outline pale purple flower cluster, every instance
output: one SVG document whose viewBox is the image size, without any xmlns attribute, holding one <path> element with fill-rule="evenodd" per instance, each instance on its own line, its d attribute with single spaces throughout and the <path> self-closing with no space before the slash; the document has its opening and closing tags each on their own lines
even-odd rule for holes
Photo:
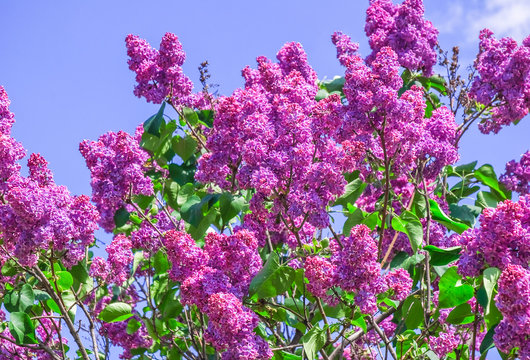
<svg viewBox="0 0 530 360">
<path fill-rule="evenodd" d="M 488 266 L 504 269 L 510 264 L 522 266 L 527 269 L 530 259 L 530 217 L 530 196 L 521 196 L 518 202 L 507 200 L 498 204 L 497 208 L 485 208 L 479 219 L 481 227 L 474 229 L 469 229 L 461 235 L 460 240 L 462 247 L 461 256 L 459 260 L 459 272 L 466 276 L 478 276 L 482 269 Z"/>
<path fill-rule="evenodd" d="M 370 149 L 369 159 L 382 165 L 388 162 L 397 178 L 408 173 L 422 162 L 426 162 L 425 177 L 434 178 L 445 165 L 452 164 L 458 160 L 458 153 L 454 145 L 457 126 L 452 113 L 445 106 L 434 110 L 431 118 L 425 118 L 425 103 L 423 89 L 414 86 L 398 97 L 398 92 L 404 83 L 399 74 L 398 55 L 389 47 L 382 47 L 374 56 L 369 65 L 353 51 L 358 47 L 351 42 L 349 37 L 341 33 L 334 33 L 331 40 L 337 47 L 337 56 L 342 65 L 346 67 L 344 91 L 347 101 L 343 111 L 343 123 L 338 132 L 338 138 L 342 140 L 351 139 L 364 143 L 364 148 Z M 372 168 L 361 168 L 362 174 L 366 176 L 372 172 Z M 374 137 L 374 131 L 378 136 Z"/>
<path fill-rule="evenodd" d="M 127 331 L 128 321 L 122 321 L 103 325 L 104 331 L 104 335 L 110 339 L 115 346 L 118 346 L 125 350 L 120 355 L 120 359 L 132 359 L 134 355 L 131 350 L 139 348 L 149 348 L 153 342 L 145 326 L 142 322 L 140 328 L 133 333 L 128 335 Z M 142 321 L 137 316 L 130 319 L 135 319 L 138 321 Z"/>
<path fill-rule="evenodd" d="M 333 303 L 335 299 L 325 294 L 331 287 L 336 286 L 346 291 L 354 292 L 356 303 L 364 314 L 373 314 L 377 310 L 376 295 L 385 291 L 387 286 L 381 272 L 381 267 L 377 260 L 377 244 L 370 234 L 370 229 L 364 225 L 357 225 L 352 230 L 350 236 L 341 238 L 341 246 L 334 241 L 330 244 L 331 254 L 330 259 L 319 257 L 308 257 L 305 262 L 306 275 L 309 281 L 308 290 L 316 296 L 323 297 L 328 301 Z"/>
<path fill-rule="evenodd" d="M 156 253 L 162 245 L 162 240 L 159 233 L 153 227 L 149 222 L 145 220 L 140 225 L 139 229 L 131 233 L 130 238 L 132 243 L 132 247 L 136 249 L 141 249 L 146 251 L 151 254 Z M 168 215 L 163 211 L 161 211 L 150 219 L 152 222 L 156 222 L 155 225 L 158 230 L 163 233 L 175 227 Z"/>
<path fill-rule="evenodd" d="M 385 275 L 385 280 L 387 287 L 394 293 L 391 295 L 391 299 L 399 301 L 402 301 L 406 299 L 412 288 L 413 282 L 409 274 L 406 270 L 402 268 L 398 268 L 391 271 Z"/>
<path fill-rule="evenodd" d="M 173 104 L 188 105 L 195 101 L 195 97 L 192 93 L 193 85 L 191 81 L 183 72 L 181 67 L 185 60 L 185 54 L 179 41 L 177 36 L 171 33 L 166 33 L 161 41 L 159 50 L 154 49 L 143 39 L 135 35 L 129 34 L 126 38 L 127 53 L 130 59 L 128 61 L 129 69 L 135 72 L 137 84 L 134 90 L 134 94 L 139 97 L 145 97 L 148 102 L 161 103 L 167 99 Z"/>
<path fill-rule="evenodd" d="M 432 351 L 434 351 L 439 358 L 446 358 L 444 357 L 455 349 L 456 349 L 460 342 L 460 335 L 456 333 L 454 327 L 450 327 L 445 331 L 439 332 L 438 336 L 429 336 L 428 341 L 429 345 Z"/>
<path fill-rule="evenodd" d="M 20 166 L 17 162 L 25 156 L 26 154 L 24 149 L 20 143 L 10 136 L 11 128 L 15 121 L 13 113 L 9 109 L 10 101 L 4 88 L 0 85 L 0 191 L 4 191 L 7 186 L 7 181 L 13 176 L 18 176 L 20 170 Z"/>
<path fill-rule="evenodd" d="M 506 171 L 502 176 L 501 174 L 500 180 L 506 187 L 509 190 L 517 192 L 522 195 L 530 194 L 530 151 L 528 151 L 521 156 L 521 160 L 518 162 L 512 160 L 506 164 Z"/>
<path fill-rule="evenodd" d="M 77 263 L 84 255 L 84 249 L 94 241 L 94 231 L 98 228 L 97 223 L 99 215 L 87 196 L 71 196 L 66 187 L 56 185 L 53 181 L 45 160 L 39 154 L 32 154 L 28 162 L 30 169 L 30 176 L 26 178 L 14 175 L 5 184 L 4 201 L 0 206 L 0 231 L 3 235 L 4 246 L 18 258 L 21 264 L 31 267 L 37 263 L 40 251 L 52 248 L 58 254 L 64 252 L 64 264 L 69 267 Z"/>
<path fill-rule="evenodd" d="M 498 133 L 502 127 L 518 121 L 528 114 L 530 106 L 530 37 L 526 38 L 520 47 L 514 39 L 508 37 L 497 40 L 489 29 L 483 29 L 480 34 L 480 50 L 474 65 L 478 73 L 472 85 L 470 97 L 485 105 L 493 104 L 492 116 L 479 124 L 479 129 L 484 133 Z"/>
<path fill-rule="evenodd" d="M 307 290 L 315 296 L 322 298 L 326 298 L 327 296 L 326 292 L 335 285 L 335 280 L 336 268 L 329 259 L 318 256 L 307 257 L 304 264 L 305 271 L 304 276 L 308 279 Z"/>
<path fill-rule="evenodd" d="M 204 250 L 198 247 L 188 234 L 170 229 L 165 235 L 164 243 L 172 266 L 170 276 L 173 280 L 181 282 L 181 297 L 183 305 L 196 305 L 200 311 L 208 316 L 209 322 L 205 338 L 219 351 L 227 350 L 222 353 L 222 359 L 269 359 L 273 355 L 266 341 L 253 332 L 259 320 L 255 313 L 243 306 L 242 299 L 248 292 L 249 283 L 261 268 L 261 259 L 258 253 L 258 242 L 252 233 L 246 230 L 240 230 L 231 236 L 211 233 L 206 236 Z"/>
<path fill-rule="evenodd" d="M 430 21 L 424 19 L 424 8 L 422 0 L 406 0 L 400 5 L 394 5 L 391 0 L 370 0 L 370 5 L 367 10 L 367 15 L 365 29 L 366 34 L 369 38 L 369 43 L 373 51 L 366 61 L 370 63 L 376 58 L 378 51 L 387 46 L 393 49 L 397 54 L 400 65 L 411 70 L 423 70 L 424 76 L 431 76 L 433 67 L 436 63 L 436 52 L 434 48 L 437 44 L 438 31 Z"/>
<path fill-rule="evenodd" d="M 386 291 L 386 285 L 381 274 L 381 268 L 380 264 L 377 260 L 377 245 L 368 227 L 364 225 L 358 225 L 353 228 L 349 237 L 344 237 L 341 242 L 344 248 L 340 248 L 337 243 L 332 243 L 333 247 L 333 253 L 331 259 L 332 263 L 336 266 L 336 282 L 343 290 L 356 292 L 355 301 L 363 313 L 372 314 L 377 311 L 376 294 Z"/>
<path fill-rule="evenodd" d="M 106 231 L 112 232 L 115 227 L 114 216 L 117 210 L 126 206 L 126 201 L 130 195 L 150 195 L 154 192 L 151 180 L 144 175 L 145 164 L 149 156 L 139 145 L 139 140 L 141 136 L 141 128 L 139 126 L 134 137 L 122 131 L 116 133 L 110 132 L 103 135 L 96 141 L 85 140 L 79 144 L 79 149 L 91 173 L 92 199 L 101 215 L 100 224 Z"/>
<path fill-rule="evenodd" d="M 240 297 L 244 296 L 247 292 L 251 281 L 254 276 L 262 268 L 262 260 L 258 253 L 258 244 L 257 240 L 253 234 L 247 230 L 243 229 L 236 232 L 234 235 L 228 236 L 216 233 L 210 233 L 205 236 L 205 246 L 204 250 L 209 254 L 210 261 L 209 266 L 223 271 L 230 279 L 233 286 L 232 290 Z"/>
<path fill-rule="evenodd" d="M 508 265 L 504 270 L 501 275 L 498 282 L 498 293 L 495 298 L 497 307 L 504 317 L 495 329 L 494 341 L 497 347 L 503 352 L 508 353 L 515 347 L 519 347 L 519 359 L 526 360 L 530 359 L 530 272 L 528 269 L 518 265 Z"/>
<path fill-rule="evenodd" d="M 89 273 L 91 277 L 101 279 L 102 282 L 111 283 L 118 285 L 122 285 L 129 277 L 130 267 L 132 263 L 134 256 L 131 250 L 132 246 L 131 240 L 122 234 L 118 234 L 106 248 L 108 256 L 107 260 L 100 257 L 94 257 L 91 264 Z"/>
<path fill-rule="evenodd" d="M 257 327 L 259 321 L 258 317 L 249 309 L 243 306 L 240 299 L 231 293 L 221 293 L 212 294 L 208 300 L 208 309 L 209 323 L 208 328 L 205 334 L 205 339 L 211 343 L 218 350 L 228 349 L 222 355 L 222 360 L 249 360 L 268 359 L 272 357 L 272 353 L 266 341 L 252 331 Z"/>
<path fill-rule="evenodd" d="M 278 63 L 274 63 L 264 57 L 257 57 L 258 70 L 246 68 L 242 71 L 246 81 L 245 88 L 236 90 L 232 96 L 219 98 L 213 130 L 209 133 L 207 147 L 211 152 L 202 156 L 199 162 L 196 179 L 204 183 L 212 182 L 227 190 L 255 188 L 256 192 L 250 203 L 251 213 L 245 217 L 245 226 L 255 232 L 262 246 L 269 235 L 273 242 L 286 241 L 288 230 L 305 231 L 308 238 L 312 238 L 312 227 L 304 228 L 308 224 L 317 228 L 324 228 L 329 222 L 325 207 L 344 191 L 345 182 L 342 173 L 350 169 L 355 152 L 347 143 L 344 147 L 337 143 L 326 129 L 336 129 L 340 124 L 340 118 L 334 114 L 341 109 L 340 97 L 333 96 L 320 103 L 314 99 L 317 92 L 316 74 L 307 63 L 307 57 L 299 43 L 288 43 L 277 53 Z M 300 245 L 297 240 L 290 243 Z"/>
</svg>

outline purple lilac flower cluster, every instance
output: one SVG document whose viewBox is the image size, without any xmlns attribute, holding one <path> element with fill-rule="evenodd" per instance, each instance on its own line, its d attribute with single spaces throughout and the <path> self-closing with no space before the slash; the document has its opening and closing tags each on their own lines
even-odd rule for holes
<svg viewBox="0 0 530 360">
<path fill-rule="evenodd" d="M 32 266 L 37 263 L 40 251 L 52 249 L 60 256 L 63 251 L 65 265 L 71 267 L 84 257 L 85 247 L 94 242 L 94 231 L 98 228 L 97 223 L 99 215 L 87 196 L 71 196 L 66 187 L 56 185 L 47 166 L 46 162 L 39 154 L 32 154 L 28 162 L 30 173 L 26 179 L 18 174 L 11 176 L 4 184 L 3 202 L 0 206 L 0 231 L 3 235 L 3 243 L 7 250 L 20 260 L 21 265 Z"/>
<path fill-rule="evenodd" d="M 530 194 L 530 151 L 528 151 L 522 155 L 519 162 L 512 160 L 506 164 L 506 171 L 502 176 L 501 174 L 500 180 L 506 187 L 509 190 L 517 192 L 522 195 Z"/>
<path fill-rule="evenodd" d="M 122 234 L 118 234 L 106 248 L 108 256 L 107 260 L 105 260 L 100 257 L 94 257 L 90 269 L 90 276 L 100 279 L 106 283 L 113 283 L 117 285 L 121 285 L 129 278 L 130 266 L 132 263 L 134 257 L 131 250 L 132 246 L 131 240 Z"/>
<path fill-rule="evenodd" d="M 335 285 L 346 291 L 350 291 L 356 293 L 355 300 L 363 313 L 372 314 L 377 311 L 376 295 L 391 289 L 393 293 L 393 298 L 400 301 L 406 298 L 412 287 L 412 280 L 407 272 L 402 269 L 395 270 L 383 276 L 381 272 L 381 266 L 377 260 L 377 245 L 374 239 L 370 234 L 370 229 L 364 225 L 358 225 L 353 228 L 349 237 L 343 237 L 340 242 L 340 246 L 337 242 L 331 242 L 331 258 L 316 256 L 307 258 L 304 265 L 305 275 L 309 279 L 308 289 L 313 295 L 323 298 L 332 305 L 336 300 L 331 296 L 325 293 Z"/>
<path fill-rule="evenodd" d="M 507 200 L 498 204 L 497 208 L 485 208 L 479 219 L 481 227 L 474 229 L 469 229 L 461 235 L 460 240 L 462 247 L 461 256 L 459 260 L 459 271 L 463 276 L 478 276 L 482 269 L 488 266 L 498 267 L 502 270 L 511 264 L 527 268 L 530 260 L 530 218 L 530 196 L 521 196 L 518 202 Z"/>
<path fill-rule="evenodd" d="M 13 176 L 18 176 L 20 169 L 19 160 L 23 158 L 26 154 L 24 149 L 20 143 L 10 136 L 11 128 L 15 121 L 13 113 L 9 109 L 10 101 L 4 88 L 0 85 L 0 190 L 4 191 L 8 185 L 9 179 Z"/>
<path fill-rule="evenodd" d="M 494 341 L 497 347 L 503 352 L 508 353 L 515 347 L 519 347 L 519 359 L 526 360 L 530 359 L 530 314 L 528 310 L 530 307 L 530 272 L 528 269 L 518 265 L 508 265 L 504 270 L 501 275 L 498 282 L 498 293 L 495 299 L 497 307 L 504 317 L 495 329 Z"/>
<path fill-rule="evenodd" d="M 317 104 L 315 97 L 318 89 L 316 74 L 307 63 L 307 56 L 299 43 L 288 43 L 277 54 L 278 63 L 274 63 L 264 57 L 257 57 L 258 69 L 245 68 L 242 73 L 246 81 L 245 88 L 236 90 L 232 96 L 219 98 L 214 126 L 208 137 L 207 146 L 210 152 L 200 157 L 196 179 L 205 183 L 212 182 L 227 190 L 255 188 L 256 192 L 250 203 L 251 214 L 245 216 L 245 226 L 254 231 L 262 246 L 269 235 L 273 242 L 287 241 L 288 231 L 307 234 L 289 243 L 297 245 L 312 237 L 313 228 L 324 228 L 329 222 L 325 207 L 344 191 L 345 181 L 342 175 L 343 171 L 352 171 L 353 158 L 358 155 L 349 143 L 343 146 L 335 141 L 325 129 L 340 127 L 340 118 L 334 115 L 340 108 L 340 98 L 335 95 Z"/>
<path fill-rule="evenodd" d="M 498 133 L 502 127 L 518 121 L 528 114 L 530 103 L 530 37 L 526 38 L 520 47 L 514 39 L 508 37 L 497 40 L 489 29 L 483 29 L 480 34 L 480 50 L 474 65 L 478 73 L 473 82 L 469 96 L 484 105 L 493 104 L 491 118 L 485 120 L 478 126 L 483 133 Z"/>
<path fill-rule="evenodd" d="M 458 153 L 455 144 L 457 126 L 450 110 L 445 107 L 435 109 L 430 118 L 425 118 L 425 104 L 423 90 L 414 86 L 399 96 L 398 91 L 404 85 L 399 73 L 398 55 L 389 47 L 380 48 L 369 65 L 354 51 L 358 46 L 352 43 L 349 37 L 341 33 L 334 33 L 331 39 L 337 48 L 337 56 L 342 65 L 346 67 L 345 82 L 343 90 L 347 100 L 343 110 L 343 123 L 338 133 L 338 138 L 342 140 L 355 140 L 363 143 L 365 149 L 370 149 L 369 160 L 378 164 L 391 166 L 392 170 L 396 177 L 408 174 L 422 162 L 425 164 L 424 175 L 429 179 L 434 179 L 445 165 L 455 163 L 458 159 Z M 361 169 L 363 175 L 367 176 L 372 173 L 372 167 L 366 166 Z M 378 136 L 374 137 L 375 132 Z"/>
<path fill-rule="evenodd" d="M 253 332 L 259 320 L 256 314 L 242 304 L 242 299 L 247 293 L 251 280 L 261 268 L 261 259 L 258 253 L 258 242 L 253 233 L 241 229 L 231 236 L 211 233 L 206 236 L 204 250 L 198 247 L 189 234 L 170 229 L 165 235 L 164 241 L 172 267 L 170 276 L 173 280 L 181 282 L 182 303 L 186 305 L 196 305 L 200 311 L 208 316 L 209 322 L 205 338 L 219 351 L 223 351 L 222 359 L 244 359 L 248 360 L 268 359 L 272 357 L 272 353 L 266 341 Z"/>
<path fill-rule="evenodd" d="M 153 191 L 151 180 L 144 175 L 145 164 L 149 156 L 139 145 L 142 129 L 139 125 L 134 138 L 121 130 L 117 133 L 109 132 L 103 135 L 96 141 L 85 140 L 79 144 L 79 149 L 91 173 L 92 199 L 101 215 L 100 224 L 107 232 L 112 232 L 115 227 L 114 216 L 117 210 L 126 206 L 126 201 L 130 195 L 151 195 Z"/>
<path fill-rule="evenodd" d="M 370 47 L 374 50 L 367 58 L 367 62 L 371 63 L 377 57 L 377 53 L 383 48 L 388 46 L 397 53 L 400 65 L 411 70 L 423 70 L 424 76 L 431 76 L 433 67 L 436 63 L 436 52 L 434 48 L 437 44 L 438 31 L 430 21 L 424 19 L 424 8 L 422 0 L 406 0 L 400 5 L 394 5 L 391 0 L 370 0 L 370 5 L 367 10 L 367 15 L 365 29 L 366 34 L 369 38 Z"/>
<path fill-rule="evenodd" d="M 181 44 L 177 36 L 171 33 L 166 33 L 161 41 L 159 50 L 154 49 L 144 40 L 135 35 L 129 34 L 126 38 L 126 43 L 129 69 L 135 72 L 137 84 L 134 90 L 134 94 L 139 97 L 145 97 L 148 102 L 161 103 L 167 99 L 173 104 L 191 106 L 200 99 L 196 95 L 192 94 L 193 85 L 191 81 L 183 72 L 181 67 L 185 60 L 186 56 Z"/>
</svg>

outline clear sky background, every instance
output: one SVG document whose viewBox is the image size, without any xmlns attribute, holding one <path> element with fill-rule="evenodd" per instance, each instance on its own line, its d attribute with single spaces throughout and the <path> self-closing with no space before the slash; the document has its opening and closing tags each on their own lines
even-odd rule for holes
<svg viewBox="0 0 530 360">
<path fill-rule="evenodd" d="M 0 84 L 6 88 L 12 102 L 11 108 L 16 118 L 13 135 L 29 152 L 40 152 L 49 162 L 57 183 L 67 185 L 73 194 L 90 193 L 89 173 L 78 150 L 78 143 L 84 139 L 96 139 L 104 132 L 123 130 L 130 131 L 159 109 L 157 105 L 149 104 L 133 95 L 134 75 L 128 68 L 124 39 L 130 33 L 141 35 L 157 48 L 163 34 L 169 31 L 178 35 L 187 54 L 184 71 L 198 85 L 198 64 L 206 59 L 211 63 L 212 82 L 217 83 L 220 94 L 229 94 L 243 83 L 239 71 L 247 64 L 254 65 L 256 56 L 265 55 L 272 58 L 286 41 L 300 41 L 320 79 L 344 73 L 335 57 L 335 50 L 329 39 L 334 30 L 342 30 L 359 43 L 362 55 L 370 53 L 363 27 L 368 0 L 216 1 L 141 1 L 137 0 L 43 1 L 0 0 Z M 478 31 L 487 26 L 498 36 L 511 36 L 520 41 L 530 33 L 530 0 L 424 0 L 427 18 L 440 30 L 440 45 L 446 50 L 457 44 L 462 50 L 461 64 L 463 68 L 471 64 L 478 49 Z M 503 172 L 504 164 L 530 148 L 530 120 L 525 119 L 518 125 L 503 129 L 499 135 L 482 135 L 475 129 L 466 136 L 461 144 L 461 163 L 476 160 L 494 165 L 498 174 Z"/>
</svg>

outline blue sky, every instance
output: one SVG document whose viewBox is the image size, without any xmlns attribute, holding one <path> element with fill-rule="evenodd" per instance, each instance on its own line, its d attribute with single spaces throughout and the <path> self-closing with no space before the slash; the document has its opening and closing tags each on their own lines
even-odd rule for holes
<svg viewBox="0 0 530 360">
<path fill-rule="evenodd" d="M 89 174 L 77 149 L 83 139 L 96 139 L 103 132 L 123 130 L 130 132 L 159 108 L 133 96 L 134 74 L 128 70 L 124 39 L 128 33 L 140 35 L 157 47 L 163 34 L 168 31 L 178 35 L 188 56 L 183 70 L 198 84 L 197 66 L 205 59 L 211 63 L 212 81 L 220 85 L 219 91 L 226 95 L 242 84 L 240 70 L 247 64 L 253 65 L 257 55 L 273 56 L 286 41 L 300 41 L 307 51 L 310 62 L 321 78 L 344 74 L 338 62 L 329 36 L 336 30 L 341 30 L 360 43 L 362 55 L 369 52 L 363 29 L 367 0 L 293 1 L 193 1 L 163 0 L 148 2 L 136 0 L 90 1 L 35 1 L 1 0 L 0 5 L 0 81 L 10 96 L 17 121 L 12 134 L 30 152 L 39 152 L 49 161 L 57 183 L 67 185 L 74 194 L 90 193 Z M 457 44 L 462 48 L 462 67 L 471 64 L 477 51 L 478 31 L 487 26 L 499 36 L 513 36 L 520 42 L 530 31 L 530 0 L 425 0 L 426 15 L 440 30 L 440 44 L 446 50 Z M 462 163 L 477 159 L 481 163 L 492 163 L 500 174 L 505 163 L 529 149 L 530 122 L 526 118 L 517 126 L 503 129 L 499 135 L 481 135 L 476 129 L 466 136 L 461 147 Z"/>
</svg>

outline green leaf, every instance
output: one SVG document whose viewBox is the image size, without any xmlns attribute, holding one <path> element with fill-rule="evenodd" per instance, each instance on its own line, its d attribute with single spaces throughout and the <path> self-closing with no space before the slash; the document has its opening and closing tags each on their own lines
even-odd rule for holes
<svg viewBox="0 0 530 360">
<path fill-rule="evenodd" d="M 249 289 L 249 296 L 257 295 L 260 298 L 267 298 L 276 296 L 279 294 L 283 293 L 290 288 L 295 279 L 295 272 L 293 268 L 286 266 L 281 266 L 279 263 L 279 258 L 277 252 L 271 252 L 264 266 L 252 280 Z"/>
<path fill-rule="evenodd" d="M 511 193 L 499 184 L 497 177 L 494 170 L 492 166 L 488 164 L 486 164 L 477 169 L 474 173 L 475 177 L 483 184 L 489 187 L 494 191 L 494 195 L 500 200 L 505 200 L 511 198 Z"/>
<path fill-rule="evenodd" d="M 33 344 L 37 343 L 35 337 L 35 328 L 30 318 L 27 313 L 21 312 L 14 312 L 10 314 L 10 320 L 8 326 L 12 336 L 13 336 L 18 344 Z"/>
<path fill-rule="evenodd" d="M 133 264 L 131 268 L 130 276 L 133 276 L 141 263 L 144 259 L 144 255 L 143 251 L 137 251 L 134 253 Z"/>
<path fill-rule="evenodd" d="M 172 138 L 172 149 L 183 161 L 187 161 L 194 153 L 196 149 L 197 145 L 196 141 L 193 137 L 189 136 L 182 137 L 178 135 Z"/>
<path fill-rule="evenodd" d="M 446 265 L 452 262 L 457 260 L 460 256 L 461 247 L 460 246 L 443 249 L 432 245 L 428 245 L 422 248 L 430 253 L 430 264 L 434 266 L 441 266 Z"/>
<path fill-rule="evenodd" d="M 484 208 L 496 208 L 499 201 L 497 199 L 494 195 L 489 192 L 479 191 L 481 192 L 477 193 L 477 198 L 474 205 Z"/>
<path fill-rule="evenodd" d="M 98 317 L 100 319 L 107 323 L 111 323 L 125 320 L 133 316 L 132 312 L 132 308 L 129 304 L 121 302 L 116 302 L 107 305 L 101 312 Z"/>
<path fill-rule="evenodd" d="M 196 195 L 194 195 L 188 199 L 186 203 L 182 205 L 181 210 L 181 215 L 184 220 L 193 226 L 198 227 L 200 223 L 203 218 L 202 203 L 200 197 Z"/>
<path fill-rule="evenodd" d="M 438 222 L 443 225 L 448 229 L 456 232 L 461 234 L 470 227 L 466 224 L 453 220 L 447 216 L 439 206 L 437 202 L 431 199 L 429 201 L 432 218 Z"/>
<path fill-rule="evenodd" d="M 466 205 L 468 204 L 462 205 L 450 204 L 449 207 L 451 216 L 456 219 L 473 227 L 475 225 L 476 219 L 481 213 L 482 209 L 479 207 L 471 205 Z"/>
<path fill-rule="evenodd" d="M 196 112 L 198 116 L 199 122 L 200 123 L 209 128 L 212 128 L 213 126 L 214 119 L 212 110 L 201 110 Z"/>
<path fill-rule="evenodd" d="M 232 194 L 224 192 L 219 199 L 220 205 L 220 209 L 221 217 L 224 223 L 227 223 L 236 216 L 248 206 L 244 198 L 239 196 L 234 197 Z"/>
<path fill-rule="evenodd" d="M 362 223 L 363 219 L 364 219 L 363 212 L 362 210 L 357 208 L 354 212 L 347 215 L 347 219 L 344 223 L 343 230 L 343 234 L 348 235 L 350 234 L 352 228 L 357 225 Z"/>
<path fill-rule="evenodd" d="M 326 334 L 325 330 L 319 328 L 316 324 L 313 328 L 301 338 L 301 342 L 303 343 L 303 347 L 307 357 L 310 360 L 318 359 L 318 353 L 324 345 L 326 341 Z"/>
<path fill-rule="evenodd" d="M 495 327 L 498 325 L 495 325 L 488 330 L 481 343 L 479 350 L 481 354 L 487 354 L 488 350 L 492 348 L 494 345 L 493 337 L 495 333 Z M 482 355 L 481 358 L 482 360 Z"/>
<path fill-rule="evenodd" d="M 315 100 L 318 101 L 319 101 L 326 98 L 330 95 L 328 91 L 325 89 L 319 89 L 315 97 Z"/>
<path fill-rule="evenodd" d="M 417 249 L 422 245 L 423 241 L 423 228 L 421 223 L 414 213 L 408 211 L 404 211 L 400 217 L 394 217 L 391 222 L 393 229 L 397 231 L 405 233 L 408 237 L 412 248 L 414 253 L 416 253 Z"/>
<path fill-rule="evenodd" d="M 164 116 L 165 102 L 163 102 L 158 112 L 145 121 L 143 125 L 145 131 L 150 134 L 155 136 L 159 136 L 160 134 L 160 129 L 162 125 L 163 122 L 164 124 Z"/>
<path fill-rule="evenodd" d="M 182 109 L 182 112 L 186 121 L 190 126 L 194 126 L 198 123 L 199 119 L 199 116 L 193 109 L 185 107 Z"/>
<path fill-rule="evenodd" d="M 424 316 L 424 312 L 421 300 L 414 296 L 409 296 L 405 301 L 403 305 L 403 311 L 405 318 L 405 322 L 407 329 L 415 330 L 423 321 Z"/>
<path fill-rule="evenodd" d="M 472 310 L 470 305 L 467 303 L 463 303 L 452 310 L 447 317 L 446 322 L 456 325 L 461 324 L 468 324 L 474 321 L 475 316 Z"/>
<path fill-rule="evenodd" d="M 439 286 L 439 308 L 449 308 L 457 306 L 466 302 L 474 296 L 473 287 L 467 284 L 461 284 L 462 278 L 457 272 L 457 267 L 450 267 L 440 279 Z"/>
<path fill-rule="evenodd" d="M 417 191 L 415 191 L 411 211 L 419 218 L 425 218 L 427 214 L 427 209 L 425 197 L 422 195 Z"/>
<path fill-rule="evenodd" d="M 24 284 L 19 291 L 11 291 L 7 293 L 4 298 L 4 305 L 10 313 L 17 312 L 28 312 L 33 305 L 35 300 L 35 296 L 34 292 L 32 288 L 29 284 Z"/>
<path fill-rule="evenodd" d="M 70 288 L 73 284 L 73 278 L 71 274 L 67 271 L 58 271 L 56 274 L 57 278 L 56 282 L 58 287 L 58 291 L 61 292 L 70 289 Z"/>
<path fill-rule="evenodd" d="M 171 179 L 175 181 L 182 186 L 188 183 L 195 183 L 194 177 L 196 169 L 196 159 L 192 156 L 189 160 L 180 165 L 170 163 L 168 167 Z"/>
<path fill-rule="evenodd" d="M 473 173 L 478 162 L 479 161 L 473 161 L 473 162 L 457 166 L 447 175 L 456 174 L 463 177 L 472 173 Z"/>
<path fill-rule="evenodd" d="M 148 208 L 152 203 L 154 200 L 154 196 L 149 196 L 138 194 L 139 195 L 134 195 L 132 198 L 134 202 L 135 203 L 142 209 L 144 210 Z"/>
<path fill-rule="evenodd" d="M 129 335 L 136 333 L 141 327 L 141 323 L 135 319 L 133 318 L 128 321 L 126 331 Z"/>
<path fill-rule="evenodd" d="M 114 221 L 117 228 L 121 227 L 126 224 L 129 219 L 130 215 L 128 211 L 127 211 L 125 207 L 121 207 L 123 208 L 118 209 L 115 214 L 114 217 Z"/>
<path fill-rule="evenodd" d="M 161 274 L 166 273 L 169 269 L 170 268 L 166 253 L 161 249 L 154 255 L 153 260 L 153 264 L 156 274 Z"/>
<path fill-rule="evenodd" d="M 356 200 L 357 200 L 364 190 L 366 188 L 367 184 L 362 181 L 361 179 L 357 178 L 346 185 L 343 195 L 339 197 L 336 201 L 334 205 L 341 205 L 345 208 L 347 203 L 354 204 Z"/>
<path fill-rule="evenodd" d="M 7 261 L 4 264 L 1 269 L 1 274 L 4 276 L 12 276 L 16 275 L 19 271 L 18 271 L 16 263 L 12 260 L 11 259 Z"/>
<path fill-rule="evenodd" d="M 483 275 L 483 283 L 486 295 L 487 295 L 487 305 L 484 310 L 486 323 L 490 327 L 497 324 L 501 320 L 502 316 L 496 306 L 494 298 L 495 298 L 495 287 L 497 286 L 497 282 L 500 276 L 501 272 L 498 268 L 491 267 L 484 270 Z"/>
</svg>

